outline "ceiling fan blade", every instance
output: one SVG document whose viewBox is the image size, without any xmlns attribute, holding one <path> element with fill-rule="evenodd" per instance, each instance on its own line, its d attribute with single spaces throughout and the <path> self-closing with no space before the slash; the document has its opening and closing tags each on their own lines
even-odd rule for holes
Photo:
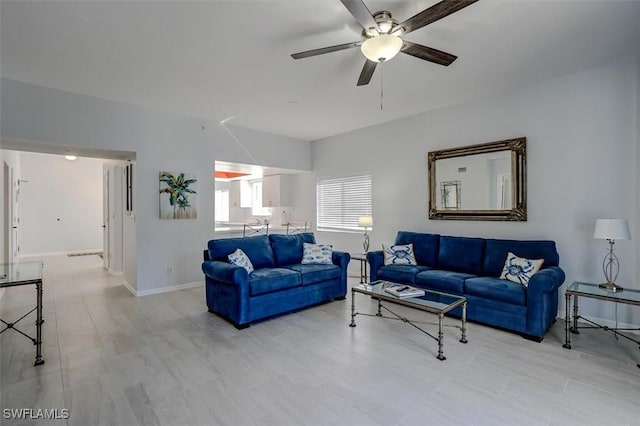
<svg viewBox="0 0 640 426">
<path fill-rule="evenodd" d="M 319 55 L 338 51 L 356 47 L 360 46 L 363 42 L 359 41 L 358 42 L 354 42 L 337 45 L 316 49 L 306 51 L 292 54 L 291 57 L 294 59 L 300 59 Z"/>
<path fill-rule="evenodd" d="M 442 65 L 447 66 L 457 59 L 455 55 L 432 48 L 404 40 L 404 45 L 400 52 L 402 52 L 421 59 Z"/>
<path fill-rule="evenodd" d="M 414 31 L 447 16 L 460 10 L 478 1 L 479 0 L 444 0 L 436 4 L 409 18 L 400 24 L 393 33 L 400 31 L 404 34 Z"/>
<path fill-rule="evenodd" d="M 357 86 L 361 86 L 369 84 L 370 81 L 377 65 L 377 62 L 371 61 L 367 59 L 364 65 L 358 80 Z"/>
<path fill-rule="evenodd" d="M 355 18 L 365 30 L 372 28 L 379 32 L 380 32 L 379 28 L 376 22 L 371 13 L 367 7 L 362 0 L 340 0 L 343 4 Z"/>
</svg>

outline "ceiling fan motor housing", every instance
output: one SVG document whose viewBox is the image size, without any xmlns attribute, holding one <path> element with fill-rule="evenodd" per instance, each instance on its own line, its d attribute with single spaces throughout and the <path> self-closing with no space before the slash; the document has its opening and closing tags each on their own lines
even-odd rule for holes
<svg viewBox="0 0 640 426">
<path fill-rule="evenodd" d="M 392 18 L 391 12 L 385 10 L 376 12 L 372 15 L 374 19 L 378 26 L 378 29 L 373 28 L 363 29 L 363 35 L 365 38 L 369 38 L 377 36 L 381 34 L 388 34 L 392 32 L 398 26 L 398 22 Z"/>
</svg>

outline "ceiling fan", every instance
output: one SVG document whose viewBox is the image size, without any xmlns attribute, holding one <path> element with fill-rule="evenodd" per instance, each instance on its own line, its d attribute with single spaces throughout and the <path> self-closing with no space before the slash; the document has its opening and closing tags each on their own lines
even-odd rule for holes
<svg viewBox="0 0 640 426">
<path fill-rule="evenodd" d="M 362 0 L 340 0 L 362 27 L 362 40 L 292 54 L 292 59 L 300 59 L 357 47 L 359 47 L 366 58 L 366 61 L 358 79 L 357 86 L 367 85 L 370 81 L 378 63 L 388 61 L 400 52 L 428 61 L 445 66 L 449 65 L 458 57 L 449 53 L 405 40 L 401 37 L 407 34 L 456 12 L 474 3 L 479 0 L 443 0 L 400 23 L 393 19 L 389 11 L 379 11 L 372 14 Z"/>
</svg>

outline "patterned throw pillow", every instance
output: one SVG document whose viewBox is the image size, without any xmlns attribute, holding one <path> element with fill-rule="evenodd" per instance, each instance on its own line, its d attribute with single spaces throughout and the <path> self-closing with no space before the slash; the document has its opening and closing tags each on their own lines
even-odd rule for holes
<svg viewBox="0 0 640 426">
<path fill-rule="evenodd" d="M 417 265 L 417 264 L 413 249 L 413 244 L 409 244 L 407 245 L 392 245 L 388 247 L 382 246 L 383 250 L 384 260 L 384 265 Z"/>
<path fill-rule="evenodd" d="M 253 265 L 247 255 L 238 247 L 232 254 L 228 255 L 228 259 L 231 264 L 235 265 L 240 266 L 247 270 L 247 273 L 251 273 L 254 269 Z"/>
<path fill-rule="evenodd" d="M 332 264 L 332 245 L 325 245 L 306 243 L 306 241 L 303 245 L 303 255 L 301 263 L 304 264 Z"/>
<path fill-rule="evenodd" d="M 530 279 L 535 273 L 539 271 L 545 259 L 539 259 L 533 260 L 521 258 L 510 252 L 509 252 L 502 272 L 499 278 L 509 280 L 527 287 Z"/>
</svg>

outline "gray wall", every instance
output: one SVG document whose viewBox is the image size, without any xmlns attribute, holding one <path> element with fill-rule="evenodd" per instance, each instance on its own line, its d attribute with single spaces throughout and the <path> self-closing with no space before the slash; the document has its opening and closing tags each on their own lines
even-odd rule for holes
<svg viewBox="0 0 640 426">
<path fill-rule="evenodd" d="M 620 217 L 629 219 L 634 240 L 615 243 L 621 266 L 619 284 L 640 290 L 638 270 L 639 211 L 637 183 L 639 179 L 638 102 L 639 67 L 637 56 L 630 56 L 611 64 L 459 106 L 443 109 L 313 142 L 313 176 L 308 178 L 306 192 L 312 192 L 317 178 L 371 173 L 373 177 L 373 203 L 374 227 L 371 237 L 373 249 L 392 241 L 398 230 L 415 230 L 448 235 L 556 240 L 562 265 L 567 273 L 567 284 L 579 279 L 599 283 L 603 278 L 600 265 L 607 249 L 606 241 L 592 239 L 596 218 Z M 528 198 L 528 222 L 485 222 L 428 220 L 426 156 L 428 151 L 512 138 L 527 136 Z M 318 240 L 329 241 L 339 248 L 351 251 L 361 250 L 362 235 L 358 234 L 318 232 Z M 584 300 L 582 304 L 585 314 L 600 318 L 614 319 L 613 306 Z M 640 311 L 619 307 L 619 320 L 640 325 Z M 310 214 L 316 206 L 313 201 L 309 206 Z"/>
</svg>

